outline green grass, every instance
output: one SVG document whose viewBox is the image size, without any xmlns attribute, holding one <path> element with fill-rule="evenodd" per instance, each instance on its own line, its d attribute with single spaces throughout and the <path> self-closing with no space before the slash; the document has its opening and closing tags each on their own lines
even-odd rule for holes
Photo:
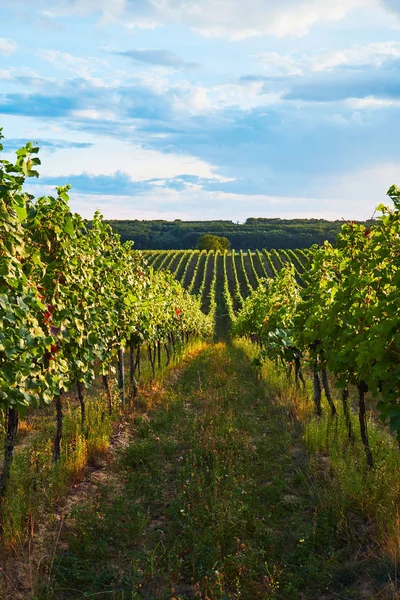
<svg viewBox="0 0 400 600">
<path fill-rule="evenodd" d="M 62 460 L 55 468 L 51 461 L 54 418 L 50 410 L 28 416 L 22 427 L 4 510 L 3 537 L 12 551 L 0 556 L 0 577 L 9 578 L 4 597 L 17 591 L 30 600 L 68 600 L 78 598 L 157 600 L 303 599 L 381 600 L 398 598 L 396 587 L 399 541 L 400 472 L 397 443 L 385 428 L 370 418 L 369 429 L 376 465 L 372 472 L 366 468 L 362 445 L 358 440 L 350 453 L 343 418 L 331 419 L 326 405 L 322 419 L 314 419 L 310 390 L 300 391 L 270 362 L 259 373 L 251 366 L 258 349 L 247 341 L 209 345 L 194 341 L 158 373 L 157 380 L 152 382 L 149 366 L 143 356 L 143 384 L 138 396 L 126 410 L 105 418 L 106 404 L 97 386 L 88 400 L 88 430 L 81 433 L 78 406 L 71 400 L 66 413 Z M 217 286 L 221 339 L 227 339 L 226 322 L 221 286 Z M 113 438 L 112 450 L 108 450 L 111 434 Z M 86 469 L 92 463 L 91 477 Z"/>
<path fill-rule="evenodd" d="M 333 574 L 338 583 L 342 582 L 346 589 L 346 597 L 358 597 L 357 592 L 368 599 L 399 598 L 400 520 L 399 516 L 400 494 L 400 471 L 399 450 L 397 440 L 370 410 L 368 420 L 369 443 L 374 457 L 374 469 L 368 468 L 359 432 L 356 390 L 351 390 L 350 403 L 354 408 L 351 412 L 352 427 L 355 434 L 354 444 L 349 443 L 348 432 L 342 409 L 340 392 L 333 387 L 331 391 L 338 411 L 338 417 L 332 417 L 327 401 L 323 400 L 323 414 L 321 418 L 315 417 L 312 399 L 312 383 L 309 377 L 306 390 L 296 387 L 273 362 L 268 362 L 263 366 L 262 374 L 269 392 L 281 406 L 286 407 L 294 425 L 301 433 L 302 440 L 310 458 L 308 469 L 325 514 L 330 514 L 330 521 L 335 526 L 337 535 L 343 537 L 343 544 L 357 549 L 355 553 L 335 567 Z M 251 359 L 257 354 L 256 347 L 246 342 L 239 342 Z M 376 404 L 371 397 L 367 399 L 370 405 Z"/>
<path fill-rule="evenodd" d="M 109 410 L 100 377 L 94 383 L 93 389 L 86 391 L 86 424 L 82 431 L 80 409 L 74 393 L 66 394 L 63 400 L 63 431 L 60 461 L 53 463 L 53 441 L 56 427 L 54 405 L 28 412 L 20 427 L 5 498 L 1 505 L 0 568 L 0 598 L 9 591 L 8 579 L 17 577 L 14 568 L 15 563 L 40 561 L 41 557 L 33 557 L 32 553 L 43 545 L 43 527 L 57 528 L 60 508 L 76 485 L 85 478 L 89 469 L 96 469 L 106 461 L 111 438 L 117 426 L 124 423 L 125 414 L 121 407 L 115 382 L 111 381 L 114 403 L 111 415 Z M 177 341 L 175 354 L 171 356 L 170 366 L 166 366 L 164 352 L 162 358 L 162 368 L 157 371 L 157 386 L 182 359 L 185 354 L 203 346 L 203 342 L 193 340 L 185 347 Z M 151 370 L 146 351 L 142 353 L 140 385 L 145 395 L 153 387 Z"/>
<path fill-rule="evenodd" d="M 42 587 L 37 590 L 36 599 L 97 598 L 163 600 L 199 598 L 211 600 L 241 598 L 247 600 L 272 598 L 299 599 L 363 597 L 352 584 L 360 565 L 350 558 L 357 551 L 358 536 L 347 536 L 337 519 L 330 500 L 331 485 L 315 479 L 301 441 L 302 431 L 290 404 L 281 401 L 279 376 L 266 382 L 260 381 L 251 368 L 250 346 L 217 344 L 201 352 L 185 365 L 178 377 L 174 377 L 150 397 L 138 399 L 143 411 L 137 411 L 133 422 L 131 443 L 121 453 L 93 494 L 66 514 L 60 544 L 65 549 L 58 552 L 51 572 L 42 574 Z M 329 588 L 335 595 L 323 596 Z"/>
</svg>

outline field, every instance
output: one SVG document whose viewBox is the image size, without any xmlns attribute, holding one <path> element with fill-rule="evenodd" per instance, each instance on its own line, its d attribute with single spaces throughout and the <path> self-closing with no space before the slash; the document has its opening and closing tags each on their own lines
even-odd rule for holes
<svg viewBox="0 0 400 600">
<path fill-rule="evenodd" d="M 73 387 L 64 397 L 64 427 L 59 459 L 52 465 L 56 424 L 51 406 L 28 411 L 20 424 L 2 512 L 3 544 L 1 552 L 0 589 L 5 597 L 38 600 L 71 600 L 78 598 L 157 600 L 301 599 L 397 599 L 397 500 L 400 496 L 398 450 L 390 434 L 369 414 L 369 446 L 377 464 L 373 471 L 365 463 L 363 442 L 357 436 L 348 444 L 348 427 L 357 432 L 357 398 L 351 392 L 349 409 L 330 415 L 331 404 L 339 411 L 340 395 L 333 389 L 330 397 L 320 398 L 321 416 L 315 417 L 312 385 L 299 386 L 274 360 L 264 360 L 257 369 L 259 345 L 238 336 L 237 324 L 254 337 L 246 316 L 265 280 L 273 280 L 269 293 L 276 311 L 281 301 L 287 309 L 302 286 L 311 251 L 200 252 L 196 251 L 143 251 L 145 262 L 157 271 L 171 272 L 178 285 L 196 297 L 199 307 L 214 324 L 213 336 L 187 338 L 180 333 L 179 313 L 174 342 L 162 328 L 134 349 L 136 357 L 141 347 L 140 376 L 128 355 L 123 358 L 124 370 L 131 374 L 121 397 L 120 381 L 109 378 L 114 402 L 111 412 L 98 375 L 92 387 L 85 390 L 85 426 L 82 430 L 79 400 Z M 164 287 L 162 295 L 154 299 L 169 311 Z M 262 295 L 263 311 L 268 312 L 268 303 Z M 119 355 L 111 363 L 120 370 Z M 166 339 L 165 348 L 155 340 Z M 171 305 L 176 312 L 177 295 Z"/>
<path fill-rule="evenodd" d="M 218 317 L 217 323 L 218 331 L 229 326 L 234 315 L 238 314 L 243 305 L 243 301 L 258 287 L 261 279 L 270 278 L 275 278 L 284 266 L 293 265 L 295 270 L 297 282 L 302 283 L 302 276 L 310 250 L 276 250 L 268 251 L 264 249 L 253 252 L 233 251 L 223 253 L 192 250 L 175 251 L 171 250 L 161 251 L 141 251 L 150 266 L 156 270 L 165 270 L 170 271 L 181 285 L 190 292 L 200 297 L 202 310 L 206 313 L 212 313 L 213 318 Z M 225 324 L 221 326 L 221 318 L 225 319 Z"/>
</svg>

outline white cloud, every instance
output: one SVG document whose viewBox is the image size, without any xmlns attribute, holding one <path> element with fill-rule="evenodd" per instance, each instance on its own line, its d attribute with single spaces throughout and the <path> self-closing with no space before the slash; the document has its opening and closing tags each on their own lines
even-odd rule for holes
<svg viewBox="0 0 400 600">
<path fill-rule="evenodd" d="M 263 84 L 260 82 L 248 82 L 245 84 L 226 84 L 217 86 L 211 90 L 211 94 L 215 97 L 216 106 L 220 109 L 237 106 L 244 110 L 249 110 L 258 106 L 267 106 L 273 104 L 278 103 L 282 93 L 265 93 Z"/>
<path fill-rule="evenodd" d="M 59 149 L 49 152 L 44 149 L 41 153 L 42 157 L 42 165 L 39 173 L 44 177 L 48 176 L 55 177 L 65 175 L 78 175 L 84 172 L 90 175 L 113 175 L 119 171 L 123 171 L 137 181 L 149 180 L 155 177 L 160 179 L 177 177 L 183 173 L 204 178 L 214 178 L 218 180 L 223 179 L 215 173 L 215 168 L 206 162 L 191 156 L 171 153 L 166 154 L 153 150 L 149 150 L 121 141 L 110 139 L 103 139 L 96 136 L 87 136 L 84 140 L 94 144 L 89 148 L 75 148 L 72 153 L 70 149 Z"/>
<path fill-rule="evenodd" d="M 39 50 L 38 55 L 44 60 L 51 63 L 60 68 L 65 69 L 90 81 L 95 87 L 103 87 L 104 83 L 99 77 L 92 77 L 93 74 L 103 70 L 109 64 L 105 61 L 95 57 L 90 57 L 84 58 L 74 56 L 68 53 L 55 50 Z"/>
<path fill-rule="evenodd" d="M 348 48 L 332 51 L 320 50 L 314 53 L 298 53 L 280 54 L 276 52 L 259 52 L 254 56 L 260 60 L 265 71 L 268 76 L 279 76 L 283 77 L 304 75 L 311 72 L 327 72 L 346 67 L 354 68 L 379 67 L 390 61 L 400 59 L 400 41 L 388 41 L 386 42 L 363 44 L 356 44 Z"/>
<path fill-rule="evenodd" d="M 385 1 L 388 9 L 391 0 L 251 0 L 251 5 L 245 0 L 192 0 L 104 0 L 53 0 L 50 10 L 42 0 L 38 0 L 42 8 L 42 14 L 48 19 L 70 14 L 83 15 L 101 13 L 101 23 L 117 22 L 127 28 L 149 28 L 170 23 L 182 23 L 199 31 L 206 36 L 221 37 L 237 40 L 264 35 L 273 35 L 279 37 L 290 35 L 300 36 L 306 34 L 314 24 L 320 21 L 336 21 L 342 19 L 353 9 L 364 5 L 375 6 Z"/>
<path fill-rule="evenodd" d="M 16 42 L 12 40 L 3 38 L 0 38 L 0 54 L 3 54 L 7 56 L 10 55 L 16 50 L 17 46 Z"/>
<path fill-rule="evenodd" d="M 260 106 L 267 106 L 278 103 L 282 94 L 278 93 L 265 93 L 263 82 L 257 81 L 245 81 L 240 83 L 233 83 L 223 84 L 207 88 L 190 84 L 185 82 L 171 86 L 171 90 L 174 95 L 173 108 L 178 113 L 201 114 L 220 111 L 230 107 L 238 107 L 243 110 L 248 110 Z"/>
<path fill-rule="evenodd" d="M 314 71 L 329 71 L 337 67 L 348 66 L 356 67 L 371 66 L 379 67 L 386 62 L 391 60 L 400 58 L 400 42 L 389 41 L 380 43 L 371 43 L 367 45 L 355 45 L 350 48 L 336 52 L 318 55 L 310 61 Z"/>
<path fill-rule="evenodd" d="M 116 121 L 118 118 L 116 114 L 110 111 L 102 111 L 94 109 L 84 109 L 80 110 L 75 110 L 71 111 L 71 116 L 79 120 L 102 121 Z"/>
<path fill-rule="evenodd" d="M 49 21 L 71 15 L 83 16 L 100 14 L 100 25 L 115 22 L 128 29 L 143 28 L 153 28 L 170 23 L 182 23 L 195 29 L 207 36 L 222 37 L 236 40 L 265 35 L 273 35 L 279 37 L 294 35 L 299 36 L 307 34 L 312 27 L 319 22 L 339 21 L 354 9 L 364 6 L 368 8 L 384 10 L 391 15 L 400 16 L 399 0 L 251 0 L 250 4 L 245 0 L 57 0 L 53 0 L 49 9 L 48 0 L 36 0 L 35 5 L 38 16 Z M 1 0 L 5 5 L 9 5 L 13 8 L 19 4 L 25 8 L 26 0 Z"/>
<path fill-rule="evenodd" d="M 227 37 L 234 40 L 238 40 L 263 35 L 274 35 L 278 37 L 289 35 L 300 36 L 306 34 L 313 25 L 319 21 L 333 21 L 342 19 L 352 9 L 365 4 L 369 4 L 375 0 L 268 0 L 252 0 L 251 6 L 243 0 L 201 0 L 191 3 L 184 0 L 153 0 L 147 7 L 151 18 L 155 21 L 164 24 L 168 22 L 182 22 L 198 30 L 206 36 L 219 37 Z M 136 11 L 133 7 L 133 17 Z"/>
<path fill-rule="evenodd" d="M 42 15 L 48 18 L 55 18 L 70 14 L 74 14 L 82 16 L 100 12 L 104 20 L 112 20 L 123 15 L 126 9 L 128 4 L 127 0 L 68 0 L 68 3 L 63 0 L 54 0 L 50 9 L 47 8 L 41 11 Z"/>
<path fill-rule="evenodd" d="M 339 113 L 332 114 L 325 117 L 326 122 L 334 125 L 339 128 L 349 127 L 356 124 L 362 124 L 361 114 L 357 112 L 352 112 L 349 117 L 345 117 L 345 116 Z"/>
<path fill-rule="evenodd" d="M 278 196 L 259 194 L 240 194 L 206 190 L 196 184 L 188 185 L 182 190 L 170 189 L 161 185 L 136 195 L 116 195 L 80 193 L 72 189 L 70 193 L 72 209 L 89 219 L 97 208 L 109 219 L 166 219 L 171 220 L 179 218 L 184 220 L 203 219 L 231 219 L 235 221 L 243 221 L 250 216 L 267 217 L 296 218 L 355 219 L 359 220 L 371 218 L 377 205 L 382 202 L 391 205 L 385 193 L 392 183 L 400 182 L 400 163 L 378 165 L 353 172 L 315 178 L 304 196 Z M 29 191 L 37 195 L 52 193 L 52 186 L 35 185 Z"/>
<path fill-rule="evenodd" d="M 263 67 L 267 74 L 273 76 L 279 76 L 283 75 L 287 76 L 296 75 L 303 75 L 303 68 L 299 59 L 296 55 L 283 55 L 276 52 L 259 52 L 254 57 L 260 59 Z"/>
<path fill-rule="evenodd" d="M 395 107 L 400 107 L 400 100 L 377 98 L 373 96 L 369 96 L 364 98 L 351 98 L 345 101 L 345 104 L 351 108 L 356 110 L 369 109 L 375 109 Z"/>
<path fill-rule="evenodd" d="M 315 218 L 328 216 L 328 212 L 324 207 L 324 202 L 314 198 L 270 196 L 266 195 L 244 195 L 221 192 L 212 192 L 202 189 L 198 186 L 193 186 L 180 191 L 160 187 L 138 197 L 130 196 L 117 196 L 82 194 L 70 193 L 72 209 L 78 212 L 85 218 L 90 218 L 96 209 L 100 210 L 107 219 L 161 219 L 204 220 L 204 214 L 209 219 L 231 219 L 235 221 L 242 221 L 251 216 L 280 217 L 284 216 L 291 218 L 308 216 Z M 294 206 L 302 208 L 294 210 Z M 49 189 L 43 192 L 49 194 Z M 318 205 L 318 210 L 313 209 Z M 37 193 L 36 187 L 33 191 Z"/>
<path fill-rule="evenodd" d="M 244 222 L 249 216 L 291 218 L 323 218 L 333 220 L 343 217 L 345 219 L 366 219 L 372 216 L 375 205 L 382 200 L 382 194 L 375 197 L 371 194 L 368 206 L 362 203 L 362 189 L 357 190 L 358 195 L 352 203 L 342 197 L 327 199 L 318 195 L 313 197 L 303 196 L 244 195 L 220 192 L 211 192 L 195 187 L 179 191 L 164 188 L 154 189 L 138 198 L 130 196 L 117 196 L 82 194 L 71 193 L 71 208 L 89 219 L 97 208 L 109 219 L 161 219 L 204 220 L 204 214 L 209 219 L 227 219 Z"/>
<path fill-rule="evenodd" d="M 0 69 L 0 80 L 4 80 L 13 81 L 13 77 L 11 69 Z"/>
</svg>

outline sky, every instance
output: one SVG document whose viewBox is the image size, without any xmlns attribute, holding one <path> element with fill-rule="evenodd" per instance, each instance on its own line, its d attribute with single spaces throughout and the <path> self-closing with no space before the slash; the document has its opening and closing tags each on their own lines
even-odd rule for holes
<svg viewBox="0 0 400 600">
<path fill-rule="evenodd" d="M 3 158 L 12 159 L 15 150 L 30 140 L 40 145 L 40 178 L 29 183 L 27 189 L 36 196 L 52 193 L 56 185 L 71 184 L 71 208 L 89 219 L 97 208 L 109 219 L 228 219 L 241 222 L 250 217 L 369 219 L 391 185 L 400 183 L 400 0 L 51 0 L 0 0 L 0 126 L 5 136 Z"/>
</svg>

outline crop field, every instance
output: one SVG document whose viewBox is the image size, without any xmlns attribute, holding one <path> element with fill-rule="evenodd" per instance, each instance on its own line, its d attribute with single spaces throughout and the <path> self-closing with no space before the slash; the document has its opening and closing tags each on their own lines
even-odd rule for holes
<svg viewBox="0 0 400 600">
<path fill-rule="evenodd" d="M 293 265 L 296 279 L 301 286 L 303 282 L 302 277 L 305 266 L 310 255 L 310 250 L 276 250 L 268 251 L 264 249 L 253 252 L 249 251 L 245 252 L 233 250 L 225 253 L 210 251 L 189 250 L 141 251 L 149 266 L 158 271 L 170 271 L 178 282 L 187 290 L 201 299 L 201 307 L 204 312 L 216 311 L 216 304 L 218 299 L 226 305 L 224 309 L 237 314 L 243 306 L 243 302 L 259 285 L 261 279 L 275 278 L 283 267 Z M 217 295 L 218 288 L 223 288 L 223 297 Z"/>
</svg>

